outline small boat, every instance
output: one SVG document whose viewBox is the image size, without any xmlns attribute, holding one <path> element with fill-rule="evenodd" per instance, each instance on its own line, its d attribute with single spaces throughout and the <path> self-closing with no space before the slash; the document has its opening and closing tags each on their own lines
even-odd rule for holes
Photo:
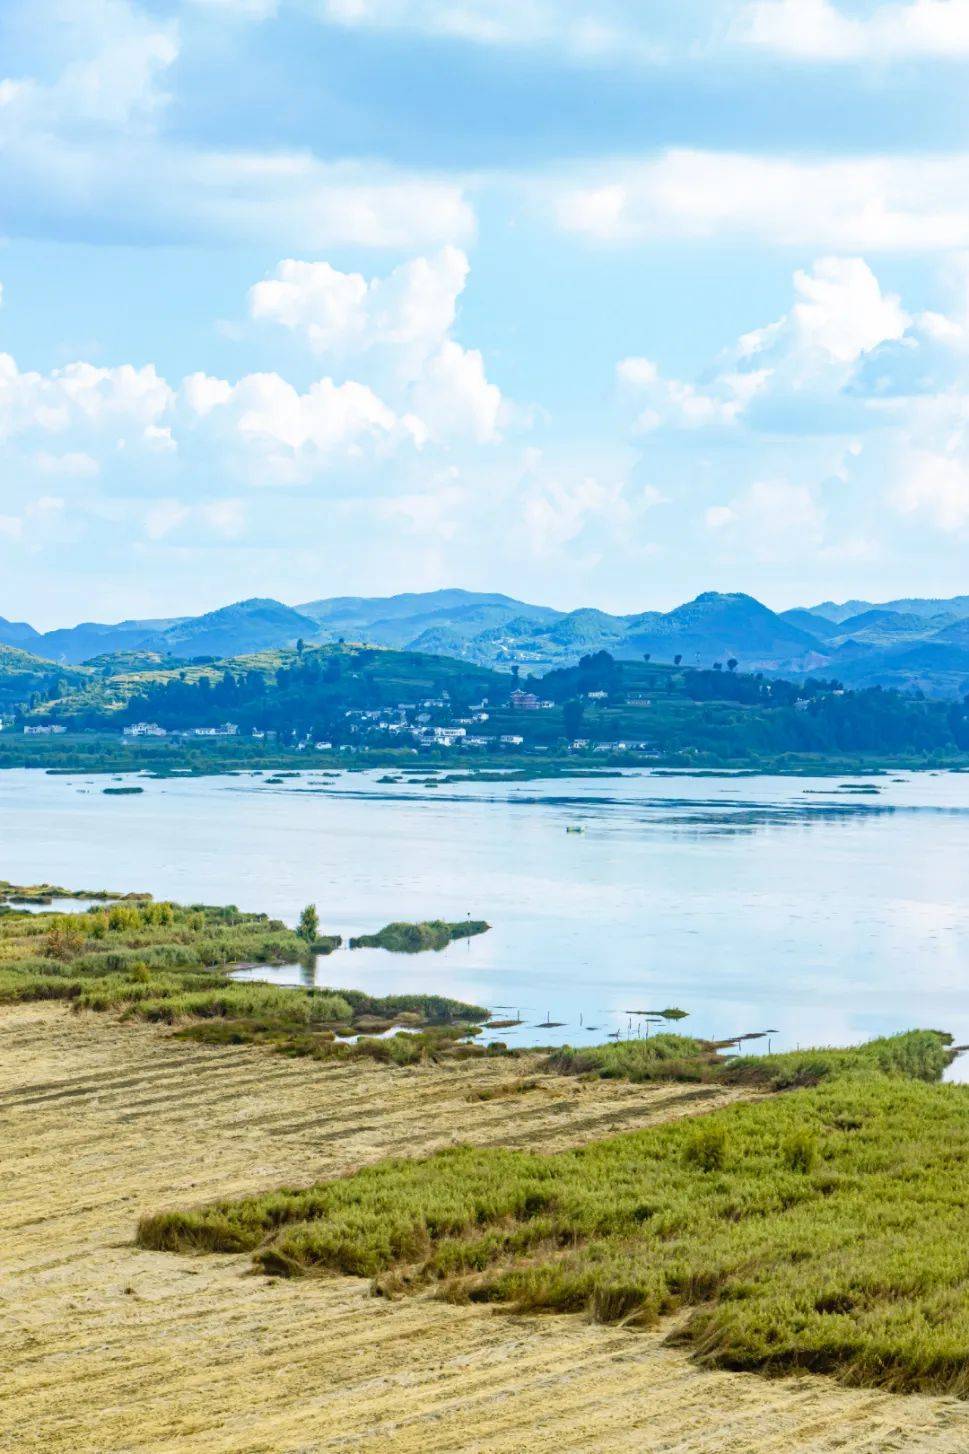
<svg viewBox="0 0 969 1454">
<path fill-rule="evenodd" d="M 569 834 L 580 834 L 584 832 L 584 828 L 581 826 L 567 826 L 565 831 Z"/>
</svg>

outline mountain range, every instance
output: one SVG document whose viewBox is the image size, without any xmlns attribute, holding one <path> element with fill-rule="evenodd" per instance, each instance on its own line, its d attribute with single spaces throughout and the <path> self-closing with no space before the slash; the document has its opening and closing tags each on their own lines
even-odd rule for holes
<svg viewBox="0 0 969 1454">
<path fill-rule="evenodd" d="M 618 658 L 680 659 L 689 667 L 736 659 L 742 669 L 782 674 L 835 676 L 851 686 L 886 685 L 942 697 L 969 693 L 969 595 L 943 600 L 908 598 L 882 603 L 854 600 L 774 612 L 747 594 L 707 592 L 668 612 L 649 611 L 620 617 L 590 607 L 566 612 L 497 594 L 450 589 L 385 597 L 333 597 L 291 607 L 273 599 L 253 598 L 197 616 L 101 623 L 88 622 L 47 632 L 0 617 L 0 643 L 68 667 L 86 663 L 109 666 L 119 654 L 154 662 L 226 657 L 294 645 L 344 640 L 456 657 L 483 666 L 539 672 L 573 664 L 581 655 L 605 649 Z"/>
</svg>

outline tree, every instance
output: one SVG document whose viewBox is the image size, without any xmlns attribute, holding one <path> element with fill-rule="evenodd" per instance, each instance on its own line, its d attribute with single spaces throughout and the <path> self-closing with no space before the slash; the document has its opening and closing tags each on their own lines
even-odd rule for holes
<svg viewBox="0 0 969 1454">
<path fill-rule="evenodd" d="M 713 670 L 718 672 L 722 671 L 722 663 L 718 662 L 713 662 Z"/>
<path fill-rule="evenodd" d="M 647 652 L 643 654 L 643 658 L 644 662 L 648 663 L 651 658 L 651 653 Z"/>
<path fill-rule="evenodd" d="M 517 685 L 520 675 L 520 667 L 517 663 L 512 665 L 511 674 L 513 680 Z"/>
<path fill-rule="evenodd" d="M 738 660 L 735 658 L 730 658 L 727 662 L 727 667 L 730 672 L 735 672 L 738 666 Z"/>
<path fill-rule="evenodd" d="M 581 726 L 584 714 L 584 703 L 577 699 L 572 699 L 565 702 L 563 709 L 563 720 L 566 734 L 570 740 L 575 738 Z"/>
<path fill-rule="evenodd" d="M 682 662 L 682 654 L 676 654 L 674 657 L 674 665 L 679 667 Z"/>
<path fill-rule="evenodd" d="M 300 937 L 310 943 L 316 941 L 319 937 L 319 918 L 315 904 L 309 904 L 302 910 L 297 931 Z"/>
<path fill-rule="evenodd" d="M 297 639 L 296 646 L 296 653 L 301 657 L 305 648 L 305 644 L 303 638 L 301 637 Z"/>
</svg>

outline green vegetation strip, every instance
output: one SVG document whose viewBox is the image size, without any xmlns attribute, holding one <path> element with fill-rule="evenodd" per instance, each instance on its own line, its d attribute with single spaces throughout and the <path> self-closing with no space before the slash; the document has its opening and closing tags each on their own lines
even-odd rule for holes
<svg viewBox="0 0 969 1454">
<path fill-rule="evenodd" d="M 435 995 L 370 996 L 358 991 L 279 986 L 233 980 L 226 971 L 230 967 L 303 961 L 315 951 L 328 952 L 340 942 L 337 936 L 319 938 L 313 906 L 304 911 L 301 933 L 261 914 L 244 913 L 232 906 L 178 905 L 139 896 L 74 913 L 17 911 L 16 904 L 44 905 L 56 898 L 111 899 L 105 892 L 79 895 L 47 884 L 23 888 L 0 882 L 0 1003 L 52 999 L 67 1000 L 76 1010 L 115 1011 L 122 1016 L 178 1026 L 180 1034 L 215 1043 L 260 1043 L 289 1054 L 339 1060 L 365 1055 L 399 1065 L 441 1055 L 488 1053 L 461 1042 L 489 1018 L 486 1009 Z M 400 1034 L 378 1039 L 395 1027 L 406 1027 Z M 339 1035 L 356 1037 L 351 1046 L 338 1040 Z"/>
<path fill-rule="evenodd" d="M 554 1155 L 462 1147 L 422 1160 L 391 1160 L 342 1180 L 142 1219 L 137 1238 L 145 1248 L 252 1252 L 257 1267 L 274 1275 L 337 1272 L 372 1277 L 376 1291 L 391 1294 L 433 1286 L 445 1299 L 505 1304 L 526 1311 L 588 1312 L 598 1320 L 642 1326 L 681 1312 L 674 1337 L 706 1363 L 771 1373 L 805 1369 L 832 1373 L 845 1382 L 969 1395 L 969 1087 L 933 1084 L 949 1060 L 948 1037 L 935 1032 L 912 1032 L 853 1050 L 813 1053 L 818 1084 Z M 778 1084 L 804 1079 L 805 1057 L 769 1057 Z"/>
</svg>

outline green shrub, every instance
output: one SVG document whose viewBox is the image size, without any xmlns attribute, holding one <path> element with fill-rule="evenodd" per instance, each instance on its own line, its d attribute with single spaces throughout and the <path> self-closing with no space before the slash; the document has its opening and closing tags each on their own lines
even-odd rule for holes
<svg viewBox="0 0 969 1454">
<path fill-rule="evenodd" d="M 818 1145 L 816 1137 L 808 1130 L 802 1127 L 792 1132 L 783 1143 L 782 1154 L 784 1164 L 792 1171 L 805 1174 L 813 1170 L 818 1154 Z"/>
<path fill-rule="evenodd" d="M 719 1121 L 699 1125 L 684 1147 L 685 1163 L 706 1172 L 722 1170 L 727 1161 L 728 1141 L 726 1126 Z"/>
</svg>

